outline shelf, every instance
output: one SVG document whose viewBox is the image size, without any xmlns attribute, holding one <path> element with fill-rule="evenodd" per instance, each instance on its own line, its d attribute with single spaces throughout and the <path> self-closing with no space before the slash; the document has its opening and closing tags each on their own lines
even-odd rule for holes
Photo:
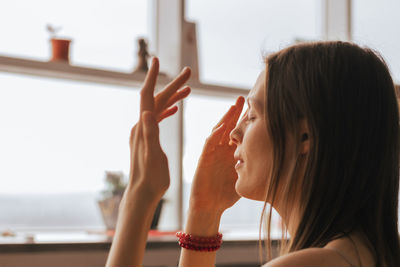
<svg viewBox="0 0 400 267">
<path fill-rule="evenodd" d="M 114 85 L 128 87 L 141 87 L 145 77 L 146 73 L 142 72 L 128 73 L 97 69 L 73 65 L 57 62 L 50 62 L 4 56 L 0 56 L 0 71 L 19 74 L 44 77 L 79 81 Z M 234 96 L 241 95 L 247 95 L 250 90 L 241 88 L 209 84 L 205 84 L 194 81 L 189 81 L 188 84 L 194 93 L 218 95 L 230 95 Z M 166 76 L 159 75 L 157 82 L 158 87 L 163 87 L 169 83 L 172 79 Z"/>
</svg>

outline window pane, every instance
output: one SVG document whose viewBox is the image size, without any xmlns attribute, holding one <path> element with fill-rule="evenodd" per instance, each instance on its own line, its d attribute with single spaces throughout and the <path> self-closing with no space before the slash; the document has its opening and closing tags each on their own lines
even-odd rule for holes
<svg viewBox="0 0 400 267">
<path fill-rule="evenodd" d="M 71 46 L 71 64 L 77 64 L 126 71 L 132 71 L 137 51 L 135 38 L 147 35 L 147 0 L 116 0 L 112 1 L 102 0 L 87 0 L 83 1 L 77 0 L 62 1 L 46 0 L 2 0 L 2 12 L 0 18 L 0 30 L 1 36 L 0 53 L 17 56 L 45 60 L 50 58 L 49 34 L 46 30 L 46 24 L 50 23 L 54 26 L 63 26 L 58 37 L 66 37 L 74 39 Z"/>
<path fill-rule="evenodd" d="M 259 0 L 255 1 L 237 0 L 186 0 L 186 19 L 197 22 L 197 31 L 199 52 L 200 78 L 204 81 L 211 83 L 220 83 L 247 87 L 252 86 L 263 66 L 262 59 L 262 54 L 276 51 L 294 42 L 298 39 L 313 40 L 320 38 L 320 26 L 318 22 L 320 10 L 319 0 Z"/>
<path fill-rule="evenodd" d="M 185 102 L 184 125 L 184 149 L 183 166 L 184 188 L 184 213 L 186 218 L 187 213 L 191 186 L 192 181 L 196 168 L 205 140 L 210 134 L 212 129 L 229 108 L 235 102 L 235 98 L 226 98 L 202 96 L 192 94 Z M 242 198 L 231 208 L 226 211 L 221 220 L 221 230 L 225 232 L 237 229 L 244 230 L 254 233 L 258 233 L 259 226 L 263 203 Z M 276 215 L 273 222 L 273 237 L 279 237 L 278 218 Z"/>
<path fill-rule="evenodd" d="M 139 91 L 120 87 L 38 78 L 0 73 L 0 82 L 2 86 L 0 93 L 0 160 L 1 164 L 0 171 L 0 225 L 26 225 L 30 220 L 36 226 L 53 222 L 53 227 L 66 225 L 93 224 L 102 224 L 97 210 L 96 199 L 100 197 L 99 191 L 104 190 L 104 175 L 106 170 L 129 172 L 129 150 L 128 141 L 131 128 L 138 119 Z M 83 220 L 81 214 L 87 214 L 87 221 Z M 58 216 L 62 210 L 63 216 Z"/>
<path fill-rule="evenodd" d="M 367 0 L 353 0 L 353 7 L 352 21 L 353 25 L 353 40 L 361 45 L 365 45 L 380 52 L 390 67 L 393 78 L 398 84 L 400 81 L 400 55 L 398 51 L 400 36 L 397 29 L 400 24 L 400 18 L 398 15 L 398 11 L 400 8 L 400 2 L 397 0 L 385 0 L 381 1 Z"/>
</svg>

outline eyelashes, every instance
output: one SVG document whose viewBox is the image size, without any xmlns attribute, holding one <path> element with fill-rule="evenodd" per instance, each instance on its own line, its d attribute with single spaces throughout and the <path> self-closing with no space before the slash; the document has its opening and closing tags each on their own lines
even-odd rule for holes
<svg viewBox="0 0 400 267">
<path fill-rule="evenodd" d="M 251 122 L 255 120 L 257 118 L 254 115 L 249 112 L 249 109 L 247 109 L 242 118 L 241 121 L 246 122 Z"/>
<path fill-rule="evenodd" d="M 253 121 L 257 118 L 256 117 L 249 113 L 247 113 L 247 117 L 246 115 L 248 121 Z"/>
</svg>

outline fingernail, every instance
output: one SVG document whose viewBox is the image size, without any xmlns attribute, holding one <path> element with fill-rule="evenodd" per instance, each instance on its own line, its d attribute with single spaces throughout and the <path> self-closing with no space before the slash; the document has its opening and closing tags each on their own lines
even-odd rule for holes
<svg viewBox="0 0 400 267">
<path fill-rule="evenodd" d="M 183 94 L 190 93 L 191 92 L 191 88 L 190 87 L 186 87 L 181 90 L 179 91 L 183 93 L 185 93 Z"/>
</svg>

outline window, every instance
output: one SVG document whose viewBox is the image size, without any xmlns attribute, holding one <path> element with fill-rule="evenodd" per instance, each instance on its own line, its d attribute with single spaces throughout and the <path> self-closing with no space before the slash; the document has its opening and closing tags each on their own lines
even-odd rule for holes
<svg viewBox="0 0 400 267">
<path fill-rule="evenodd" d="M 320 39 L 320 24 L 318 20 L 320 13 L 320 5 L 318 0 L 271 0 L 267 1 L 261 0 L 254 1 L 238 0 L 223 0 L 218 1 L 206 0 L 186 0 L 186 19 L 197 23 L 200 80 L 209 83 L 226 84 L 250 88 L 254 83 L 263 64 L 262 57 L 264 53 L 274 52 L 299 40 L 313 40 Z"/>
<path fill-rule="evenodd" d="M 99 192 L 104 188 L 104 171 L 109 170 L 123 171 L 127 175 L 129 171 L 129 148 L 128 143 L 130 130 L 138 118 L 139 91 L 116 87 L 30 77 L 0 73 L 2 87 L 0 93 L 0 130 L 2 137 L 0 141 L 0 162 L 2 162 L 0 170 L 0 227 L 27 228 L 75 228 L 89 228 L 104 227 L 96 202 L 100 196 Z"/>
<path fill-rule="evenodd" d="M 138 107 L 138 89 L 43 78 L 32 78 L 28 76 L 0 73 L 1 88 L 0 93 L 0 131 L 2 137 L 0 141 L 0 159 L 2 163 L 0 169 L 0 229 L 68 229 L 72 228 L 83 229 L 105 228 L 96 202 L 104 185 L 104 170 L 121 170 L 127 175 L 129 171 L 129 153 L 128 140 L 131 127 L 137 121 Z M 6 0 L 1 3 L 5 8 L 0 19 L 0 31 L 1 35 L 0 54 L 47 61 L 50 57 L 50 37 L 46 29 L 47 24 L 62 28 L 57 36 L 71 38 L 72 42 L 70 54 L 71 64 L 124 72 L 132 71 L 136 63 L 137 43 L 136 38 L 148 36 L 147 19 L 148 1 L 144 0 L 88 1 Z"/>
<path fill-rule="evenodd" d="M 147 36 L 148 32 L 147 25 L 147 0 L 117 0 L 113 1 L 101 0 L 87 0 L 83 1 L 75 0 L 63 1 L 41 0 L 32 1 L 28 0 L 2 0 L 2 14 L 0 18 L 0 30 L 1 36 L 0 53 L 14 56 L 46 60 L 50 59 L 50 50 L 49 35 L 46 30 L 46 25 L 50 23 L 54 26 L 62 28 L 57 36 L 72 38 L 71 51 L 71 60 L 73 64 L 124 71 L 131 71 L 136 63 L 137 44 L 136 39 L 140 36 Z"/>
<path fill-rule="evenodd" d="M 393 78 L 396 83 L 400 83 L 400 55 L 398 52 L 398 46 L 400 39 L 397 33 L 397 27 L 400 23 L 400 18 L 398 15 L 397 11 L 400 7 L 400 2 L 396 0 L 385 0 L 381 1 L 365 0 L 353 0 L 353 7 L 352 21 L 353 25 L 353 40 L 361 45 L 365 45 L 380 52 L 388 64 Z"/>
</svg>

